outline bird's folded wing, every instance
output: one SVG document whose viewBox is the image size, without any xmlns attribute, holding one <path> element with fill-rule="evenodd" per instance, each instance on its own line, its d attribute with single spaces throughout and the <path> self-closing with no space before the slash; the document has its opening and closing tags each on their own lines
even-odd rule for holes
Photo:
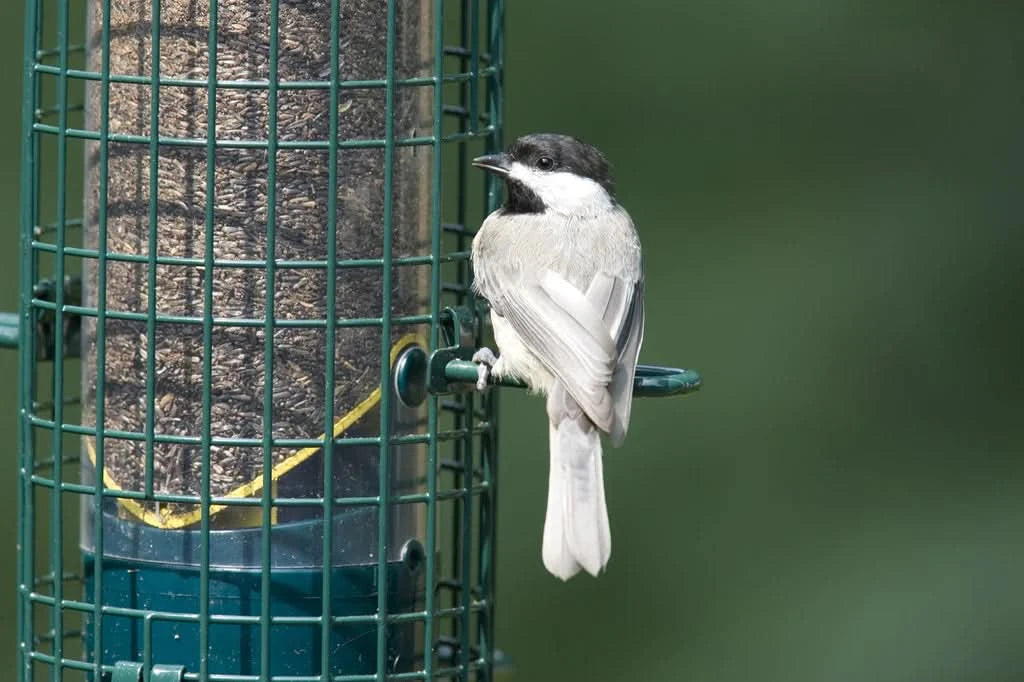
<svg viewBox="0 0 1024 682">
<path fill-rule="evenodd" d="M 621 445 L 625 437 L 630 417 L 635 369 L 643 334 L 644 320 L 644 280 L 631 281 L 605 273 L 597 273 L 587 291 L 587 300 L 599 309 L 604 325 L 615 340 L 616 360 L 609 389 L 614 408 L 614 420 L 611 428 L 607 430 L 616 446 Z"/>
<path fill-rule="evenodd" d="M 557 273 L 547 270 L 536 284 L 511 288 L 503 293 L 500 301 L 492 301 L 492 305 L 510 324 L 523 341 L 537 357 L 558 379 L 591 420 L 603 431 L 610 431 L 616 419 L 615 408 L 608 390 L 620 355 L 616 341 L 617 327 L 628 312 L 628 299 L 615 303 L 621 288 L 612 277 L 599 275 L 585 294 Z"/>
<path fill-rule="evenodd" d="M 643 278 L 629 286 L 629 294 L 624 307 L 626 313 L 618 327 L 616 344 L 619 351 L 617 362 L 609 389 L 614 406 L 615 418 L 610 434 L 613 445 L 618 446 L 624 441 L 630 419 L 636 366 L 644 332 L 644 282 Z"/>
</svg>

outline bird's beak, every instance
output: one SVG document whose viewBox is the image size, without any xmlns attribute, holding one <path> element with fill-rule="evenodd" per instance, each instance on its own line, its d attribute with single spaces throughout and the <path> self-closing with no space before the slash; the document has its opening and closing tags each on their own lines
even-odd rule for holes
<svg viewBox="0 0 1024 682">
<path fill-rule="evenodd" d="M 483 170 L 503 176 L 507 176 L 510 172 L 512 161 L 508 154 L 501 153 L 478 157 L 472 160 L 472 165 Z"/>
</svg>

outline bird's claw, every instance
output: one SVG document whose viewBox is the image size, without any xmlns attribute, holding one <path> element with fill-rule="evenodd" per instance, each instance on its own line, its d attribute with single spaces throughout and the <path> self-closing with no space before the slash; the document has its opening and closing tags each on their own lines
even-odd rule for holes
<svg viewBox="0 0 1024 682">
<path fill-rule="evenodd" d="M 477 376 L 476 389 L 481 392 L 486 390 L 492 367 L 494 366 L 498 359 L 495 355 L 489 348 L 483 347 L 476 351 L 471 358 L 472 362 L 477 363 Z"/>
</svg>

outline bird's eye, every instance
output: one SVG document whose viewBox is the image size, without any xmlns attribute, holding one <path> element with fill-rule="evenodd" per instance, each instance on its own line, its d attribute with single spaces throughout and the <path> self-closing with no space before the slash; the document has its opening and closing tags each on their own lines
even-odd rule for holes
<svg viewBox="0 0 1024 682">
<path fill-rule="evenodd" d="M 546 171 L 550 170 L 555 166 L 554 161 L 550 157 L 542 156 L 536 162 L 536 166 L 539 170 Z"/>
</svg>

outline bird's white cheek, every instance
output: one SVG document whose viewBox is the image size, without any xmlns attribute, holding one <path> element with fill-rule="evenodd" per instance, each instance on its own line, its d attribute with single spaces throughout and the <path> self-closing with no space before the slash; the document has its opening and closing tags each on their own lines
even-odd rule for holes
<svg viewBox="0 0 1024 682">
<path fill-rule="evenodd" d="M 567 172 L 543 172 L 515 162 L 509 173 L 510 178 L 519 181 L 538 196 L 548 210 L 569 215 L 585 215 L 605 211 L 611 206 L 611 200 L 604 188 L 593 180 Z"/>
</svg>

